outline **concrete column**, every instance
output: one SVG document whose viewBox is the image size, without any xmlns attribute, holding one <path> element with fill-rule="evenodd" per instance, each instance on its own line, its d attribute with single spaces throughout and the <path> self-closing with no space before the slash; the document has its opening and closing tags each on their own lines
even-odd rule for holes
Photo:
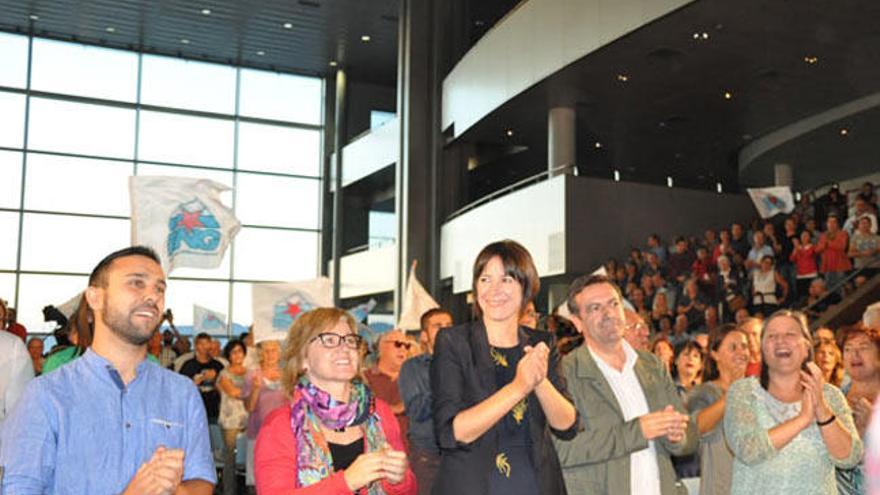
<svg viewBox="0 0 880 495">
<path fill-rule="evenodd" d="M 343 191 L 342 182 L 343 148 L 345 144 L 346 100 L 347 79 L 345 70 L 341 66 L 336 71 L 334 129 L 334 136 L 335 160 L 333 164 L 334 171 L 333 216 L 333 232 L 332 241 L 333 263 L 333 285 L 334 303 L 339 306 L 341 293 L 340 272 L 341 258 L 343 250 Z"/>
<path fill-rule="evenodd" d="M 793 172 L 791 164 L 781 163 L 774 164 L 774 184 L 777 186 L 787 186 L 792 187 L 794 186 L 793 179 Z"/>
<path fill-rule="evenodd" d="M 558 170 L 552 174 L 571 173 L 576 162 L 576 110 L 572 107 L 555 107 L 550 110 L 548 118 L 548 170 L 552 171 L 561 167 L 568 166 L 568 169 Z"/>
</svg>

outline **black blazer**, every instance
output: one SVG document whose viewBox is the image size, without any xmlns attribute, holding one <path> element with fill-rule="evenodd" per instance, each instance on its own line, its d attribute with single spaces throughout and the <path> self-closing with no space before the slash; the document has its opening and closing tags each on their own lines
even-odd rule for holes
<svg viewBox="0 0 880 495">
<path fill-rule="evenodd" d="M 496 391 L 494 364 L 491 360 L 487 332 L 482 322 L 476 321 L 441 330 L 437 335 L 430 370 L 433 399 L 433 416 L 435 433 L 441 452 L 441 465 L 433 487 L 433 495 L 483 495 L 488 492 L 489 475 L 494 466 L 494 457 L 497 450 L 499 424 L 495 425 L 479 438 L 469 444 L 455 441 L 452 423 L 458 413 L 483 401 Z M 560 431 L 550 428 L 540 407 L 535 407 L 529 414 L 529 428 L 532 444 L 532 461 L 537 470 L 537 480 L 541 494 L 566 494 L 565 487 L 558 458 L 550 437 L 551 432 L 559 438 L 566 440 L 574 438 L 579 426 L 579 419 L 567 430 Z M 537 331 L 519 326 L 519 340 L 521 344 L 533 346 L 544 341 L 550 349 L 548 377 L 558 391 L 571 401 L 564 379 L 559 371 L 560 357 L 556 349 L 553 334 Z M 529 397 L 532 404 L 539 404 L 534 392 Z"/>
</svg>

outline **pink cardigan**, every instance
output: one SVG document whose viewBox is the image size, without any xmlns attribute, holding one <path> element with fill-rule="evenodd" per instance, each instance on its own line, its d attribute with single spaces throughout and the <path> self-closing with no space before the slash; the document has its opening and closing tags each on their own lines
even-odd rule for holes
<svg viewBox="0 0 880 495">
<path fill-rule="evenodd" d="M 297 473 L 296 442 L 290 424 L 290 403 L 278 408 L 268 415 L 260 428 L 255 447 L 255 473 L 257 492 L 261 495 L 348 495 L 353 493 L 348 487 L 344 478 L 344 471 L 337 471 L 320 482 L 307 487 L 296 488 Z M 395 450 L 404 451 L 397 421 L 389 406 L 383 401 L 376 399 L 376 408 L 382 428 L 388 442 Z M 408 467 L 404 480 L 395 486 L 383 480 L 383 490 L 390 495 L 408 495 L 417 493 L 416 480 L 412 470 Z"/>
</svg>

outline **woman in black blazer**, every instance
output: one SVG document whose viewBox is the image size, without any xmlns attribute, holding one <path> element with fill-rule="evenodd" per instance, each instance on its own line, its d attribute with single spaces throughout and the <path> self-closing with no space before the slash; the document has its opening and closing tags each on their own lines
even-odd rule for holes
<svg viewBox="0 0 880 495">
<path fill-rule="evenodd" d="M 558 372 L 559 357 L 551 334 L 532 330 L 518 324 L 519 317 L 538 291 L 540 282 L 530 255 L 526 249 L 514 241 L 506 240 L 487 245 L 475 260 L 473 284 L 476 321 L 440 331 L 436 339 L 431 368 L 435 432 L 441 451 L 441 466 L 433 488 L 434 495 L 501 494 L 565 494 L 565 488 L 558 459 L 550 438 L 551 432 L 561 439 L 573 439 L 578 427 L 577 412 L 567 395 L 564 380 Z"/>
</svg>

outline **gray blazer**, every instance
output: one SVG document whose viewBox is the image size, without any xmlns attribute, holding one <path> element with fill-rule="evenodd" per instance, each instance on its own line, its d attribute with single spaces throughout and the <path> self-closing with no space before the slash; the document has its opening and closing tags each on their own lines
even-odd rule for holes
<svg viewBox="0 0 880 495">
<path fill-rule="evenodd" d="M 621 495 L 630 494 L 630 454 L 648 447 L 648 442 L 642 434 L 638 417 L 624 423 L 622 412 L 611 388 L 584 344 L 562 360 L 562 374 L 567 382 L 569 392 L 580 415 L 582 428 L 572 441 L 553 438 L 562 467 L 565 483 L 569 494 L 602 494 Z M 686 414 L 673 382 L 659 359 L 652 354 L 639 351 L 634 371 L 642 387 L 650 411 L 658 411 L 669 405 Z M 662 495 L 687 494 L 686 488 L 677 480 L 670 456 L 688 454 L 696 450 L 699 440 L 696 425 L 691 418 L 684 441 L 674 444 L 663 438 L 655 440 Z"/>
</svg>

